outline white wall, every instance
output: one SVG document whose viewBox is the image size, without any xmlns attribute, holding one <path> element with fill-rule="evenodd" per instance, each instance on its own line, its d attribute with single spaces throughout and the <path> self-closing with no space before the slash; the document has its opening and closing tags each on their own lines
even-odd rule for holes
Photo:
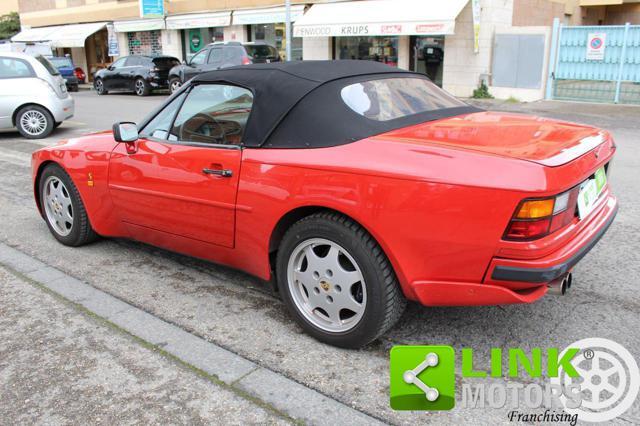
<svg viewBox="0 0 640 426">
<path fill-rule="evenodd" d="M 88 77 L 90 74 L 91 70 L 88 70 L 87 65 L 86 53 L 85 49 L 81 47 L 82 48 L 71 48 L 71 56 L 74 63 L 76 67 L 82 68 L 85 72 Z M 88 78 L 84 81 L 88 81 Z"/>
<path fill-rule="evenodd" d="M 446 36 L 445 41 L 443 79 L 443 87 L 453 95 L 461 97 L 469 97 L 478 86 L 480 75 L 489 74 L 491 69 L 493 37 L 496 30 L 503 30 L 511 27 L 513 12 L 513 0 L 480 0 L 481 10 L 479 45 L 479 53 L 474 53 L 474 40 L 473 23 L 471 1 L 466 5 L 456 20 L 455 34 Z"/>
<path fill-rule="evenodd" d="M 114 57 L 114 61 L 118 59 L 120 57 L 126 56 L 129 54 L 127 33 L 122 32 L 118 32 L 117 35 L 120 56 Z"/>
<path fill-rule="evenodd" d="M 332 58 L 332 54 L 331 50 L 332 46 L 332 42 L 330 37 L 306 37 L 302 39 L 303 41 L 303 60 L 327 60 Z"/>
<path fill-rule="evenodd" d="M 180 59 L 182 58 L 182 53 L 183 47 L 181 41 L 180 30 L 161 30 L 161 35 L 162 51 L 164 55 L 173 56 Z"/>
<path fill-rule="evenodd" d="M 243 42 L 247 42 L 248 40 L 247 34 L 247 30 L 244 25 L 233 25 L 224 27 L 224 41 L 227 42 L 232 41 Z"/>
<path fill-rule="evenodd" d="M 400 36 L 398 42 L 398 68 L 408 70 L 410 66 L 410 36 Z"/>
</svg>

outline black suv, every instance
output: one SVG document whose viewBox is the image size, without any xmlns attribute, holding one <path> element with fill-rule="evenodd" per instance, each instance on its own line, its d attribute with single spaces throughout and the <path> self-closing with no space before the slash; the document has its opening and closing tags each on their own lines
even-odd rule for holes
<svg viewBox="0 0 640 426">
<path fill-rule="evenodd" d="M 217 42 L 208 45 L 197 53 L 186 63 L 172 68 L 169 73 L 169 87 L 172 93 L 182 86 L 188 80 L 201 73 L 233 66 L 260 63 L 265 63 L 278 62 L 281 60 L 278 52 L 276 48 L 268 44 L 251 42 L 247 43 L 233 42 Z"/>
<path fill-rule="evenodd" d="M 169 86 L 168 82 L 169 70 L 180 64 L 179 59 L 169 56 L 159 56 L 155 57 L 138 55 L 133 55 L 120 58 L 107 68 L 97 71 L 94 76 L 94 87 L 99 95 L 103 95 L 112 90 L 120 90 L 133 91 L 139 96 L 145 96 L 155 89 L 167 89 Z"/>
</svg>

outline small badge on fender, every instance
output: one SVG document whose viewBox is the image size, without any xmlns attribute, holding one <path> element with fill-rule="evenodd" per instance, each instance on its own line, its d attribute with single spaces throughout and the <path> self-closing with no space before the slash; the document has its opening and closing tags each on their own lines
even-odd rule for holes
<svg viewBox="0 0 640 426">
<path fill-rule="evenodd" d="M 92 173 L 88 173 L 88 177 L 87 184 L 89 187 L 93 187 L 94 185 L 93 175 Z"/>
</svg>

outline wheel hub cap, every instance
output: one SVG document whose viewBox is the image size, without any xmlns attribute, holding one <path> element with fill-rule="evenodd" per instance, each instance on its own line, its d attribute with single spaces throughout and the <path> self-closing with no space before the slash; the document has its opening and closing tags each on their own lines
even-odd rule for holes
<svg viewBox="0 0 640 426">
<path fill-rule="evenodd" d="M 329 240 L 318 238 L 305 241 L 298 245 L 292 253 L 288 265 L 288 286 L 297 309 L 310 322 L 315 326 L 325 331 L 332 332 L 342 332 L 349 331 L 357 325 L 364 314 L 366 306 L 366 287 L 363 275 L 355 260 L 343 247 Z"/>
<path fill-rule="evenodd" d="M 62 236 L 66 236 L 71 233 L 73 225 L 73 208 L 69 191 L 60 179 L 54 176 L 51 176 L 44 182 L 42 198 L 47 220 L 56 233 Z"/>
</svg>

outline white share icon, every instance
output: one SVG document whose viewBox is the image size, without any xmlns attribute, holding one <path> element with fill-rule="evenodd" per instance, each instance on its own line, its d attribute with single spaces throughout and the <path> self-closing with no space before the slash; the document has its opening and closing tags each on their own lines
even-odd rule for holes
<svg viewBox="0 0 640 426">
<path fill-rule="evenodd" d="M 428 353 L 425 358 L 426 359 L 413 369 L 405 371 L 403 375 L 403 379 L 406 383 L 415 385 L 424 392 L 427 400 L 431 402 L 435 401 L 438 398 L 439 394 L 438 390 L 430 387 L 420 380 L 418 377 L 426 368 L 437 366 L 439 361 L 437 353 Z"/>
</svg>

